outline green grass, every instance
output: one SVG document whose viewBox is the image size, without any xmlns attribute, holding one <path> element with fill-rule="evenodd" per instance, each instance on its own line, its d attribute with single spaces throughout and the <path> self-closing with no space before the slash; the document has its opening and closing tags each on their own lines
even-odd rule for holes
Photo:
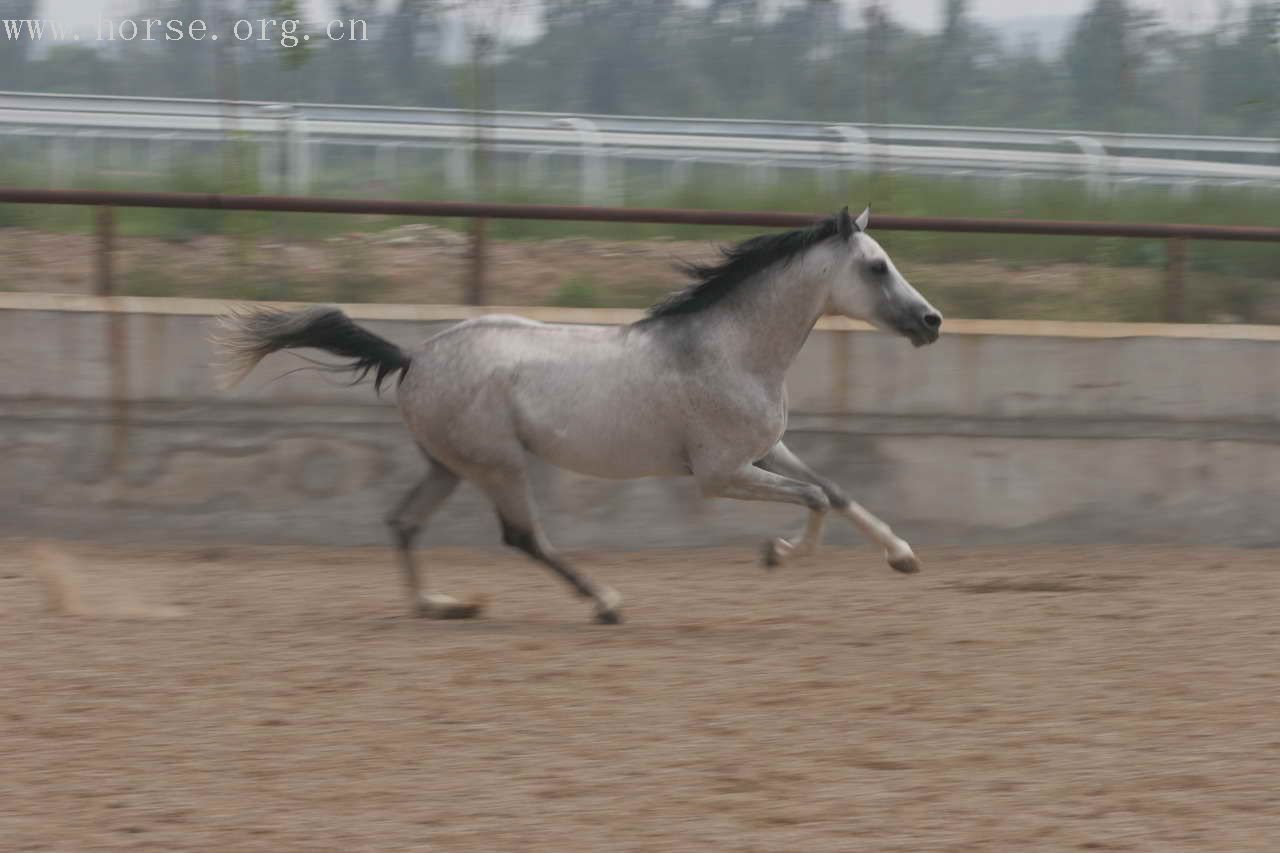
<svg viewBox="0 0 1280 853">
<path fill-rule="evenodd" d="M 573 276 L 564 281 L 549 301 L 550 306 L 582 308 L 602 307 L 603 297 L 601 289 L 592 278 L 585 276 Z"/>
<path fill-rule="evenodd" d="M 646 307 L 656 302 L 666 294 L 667 290 L 662 284 L 643 280 L 628 281 L 614 285 L 608 285 L 588 275 L 572 275 L 565 279 L 554 294 L 548 300 L 547 304 L 554 307 L 601 308 L 629 308 Z"/>
</svg>

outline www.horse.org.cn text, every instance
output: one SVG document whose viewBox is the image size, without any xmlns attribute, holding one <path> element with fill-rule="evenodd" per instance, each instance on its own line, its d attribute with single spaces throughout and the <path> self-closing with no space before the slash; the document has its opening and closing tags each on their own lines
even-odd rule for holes
<svg viewBox="0 0 1280 853">
<path fill-rule="evenodd" d="M 314 25 L 314 32 L 301 32 L 303 22 L 297 19 L 281 19 L 267 18 L 237 20 L 221 31 L 212 30 L 207 21 L 199 19 L 192 20 L 149 18 L 99 18 L 95 28 L 76 27 L 60 19 L 0 19 L 6 41 L 27 40 L 61 42 L 189 42 L 211 43 L 229 39 L 236 42 L 273 42 L 284 48 L 294 48 L 312 40 L 343 41 L 368 41 L 368 25 L 364 19 L 336 19 Z"/>
</svg>

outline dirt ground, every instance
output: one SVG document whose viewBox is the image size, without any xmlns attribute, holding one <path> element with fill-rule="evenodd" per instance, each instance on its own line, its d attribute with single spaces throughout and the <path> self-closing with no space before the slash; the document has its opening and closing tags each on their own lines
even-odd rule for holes
<svg viewBox="0 0 1280 853">
<path fill-rule="evenodd" d="M 178 241 L 149 237 L 118 238 L 114 261 L 120 293 L 144 296 L 191 296 L 238 299 L 444 304 L 462 301 L 471 266 L 468 236 L 427 224 L 409 224 L 386 231 L 340 235 L 321 240 L 272 241 L 261 237 L 245 245 L 225 236 L 213 235 Z M 717 244 L 707 240 L 603 240 L 578 236 L 539 240 L 492 240 L 488 252 L 487 301 L 495 305 L 565 305 L 581 307 L 645 307 L 688 282 L 676 262 L 713 260 Z M 942 263 L 904 262 L 908 277 L 950 317 L 1104 320 L 1159 319 L 1163 273 L 1159 268 L 1110 267 L 1080 263 L 1056 263 L 1015 267 L 992 259 Z M 94 283 L 95 239 L 92 235 L 54 233 L 22 228 L 0 228 L 0 290 L 88 294 Z M 1280 299 L 1274 298 L 1276 288 L 1222 275 L 1196 271 L 1188 283 L 1193 320 L 1211 322 L 1280 322 Z M 1246 285 L 1263 289 L 1247 319 L 1213 307 Z"/>
<path fill-rule="evenodd" d="M 1274 851 L 1280 835 L 1280 577 L 1277 552 L 1150 548 L 920 549 L 926 572 L 913 578 L 893 574 L 867 549 L 833 551 L 768 575 L 748 549 L 577 555 L 580 565 L 627 596 L 626 625 L 590 625 L 589 610 L 533 565 L 500 551 L 430 551 L 432 584 L 440 591 L 494 596 L 485 619 L 434 623 L 405 617 L 387 550 L 248 549 L 164 551 L 67 545 L 78 560 L 81 617 L 47 613 L 25 542 L 6 542 L 0 552 L 0 848 L 6 851 L 502 851 L 940 851 Z"/>
</svg>

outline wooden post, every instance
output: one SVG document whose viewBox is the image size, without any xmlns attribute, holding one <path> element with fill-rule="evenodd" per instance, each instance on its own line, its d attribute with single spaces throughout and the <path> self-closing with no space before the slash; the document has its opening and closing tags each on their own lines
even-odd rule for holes
<svg viewBox="0 0 1280 853">
<path fill-rule="evenodd" d="M 1167 262 L 1164 299 L 1164 322 L 1176 323 L 1185 321 L 1185 287 L 1186 239 L 1178 237 L 1166 240 L 1166 250 Z"/>
<path fill-rule="evenodd" d="M 114 213 L 112 207 L 104 205 L 96 208 L 96 224 L 97 244 L 95 278 L 95 293 L 100 296 L 109 296 L 113 294 L 113 272 L 112 257 L 114 250 Z"/>
<path fill-rule="evenodd" d="M 482 218 L 472 219 L 470 255 L 470 262 L 464 296 L 465 305 L 487 305 L 486 290 L 487 220 Z"/>
</svg>

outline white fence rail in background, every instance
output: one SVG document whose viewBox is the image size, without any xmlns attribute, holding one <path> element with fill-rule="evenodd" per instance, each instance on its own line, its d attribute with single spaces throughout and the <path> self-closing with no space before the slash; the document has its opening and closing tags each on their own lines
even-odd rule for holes
<svg viewBox="0 0 1280 853">
<path fill-rule="evenodd" d="M 946 126 L 846 124 L 502 111 L 484 114 L 486 144 L 497 154 L 523 157 L 524 183 L 535 187 L 545 174 L 546 159 L 553 155 L 578 161 L 584 202 L 618 201 L 606 161 L 634 161 L 667 164 L 671 182 L 683 181 L 693 163 L 740 165 L 757 180 L 778 168 L 899 172 L 929 175 L 967 175 L 1002 178 L 1082 178 L 1101 193 L 1118 183 L 1133 182 L 1185 187 L 1200 183 L 1280 187 L 1280 139 L 1161 135 Z M 148 166 L 169 164 L 174 145 L 220 142 L 231 129 L 260 143 L 263 186 L 303 193 L 309 187 L 316 153 L 323 146 L 372 147 L 375 174 L 381 179 L 396 180 L 402 148 L 450 151 L 446 175 L 463 190 L 473 178 L 464 152 L 475 136 L 475 114 L 463 110 L 319 104 L 296 104 L 0 92 L 0 133 L 56 140 L 48 149 L 54 183 L 72 171 L 76 157 L 91 145 L 145 141 L 149 147 Z"/>
</svg>

